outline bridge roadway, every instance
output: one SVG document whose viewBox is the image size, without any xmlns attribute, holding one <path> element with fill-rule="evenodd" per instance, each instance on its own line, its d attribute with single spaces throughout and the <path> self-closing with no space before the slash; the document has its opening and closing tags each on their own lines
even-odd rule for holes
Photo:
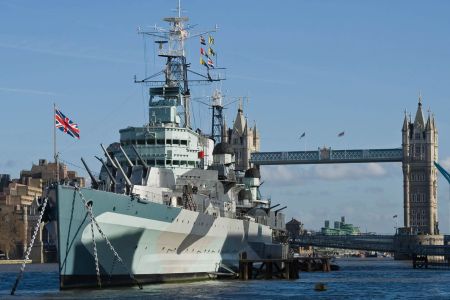
<svg viewBox="0 0 450 300">
<path fill-rule="evenodd" d="M 450 256 L 450 245 L 418 245 L 402 247 L 398 246 L 395 235 L 349 235 L 341 236 L 311 235 L 303 235 L 298 238 L 290 241 L 290 245 L 299 246 L 311 246 L 331 248 L 346 249 L 369 251 L 386 252 L 394 252 L 394 253 L 423 255 L 434 256 Z M 450 236 L 445 236 L 444 238 L 445 242 L 450 240 Z"/>
<path fill-rule="evenodd" d="M 349 150 L 334 150 L 330 148 L 319 148 L 318 150 L 312 151 L 298 151 L 276 152 L 255 152 L 251 154 L 250 162 L 256 165 L 270 165 L 293 164 L 304 164 L 355 163 L 382 162 L 402 162 L 403 158 L 403 152 L 402 148 L 381 149 Z"/>
<path fill-rule="evenodd" d="M 394 252 L 394 235 L 336 235 L 335 236 L 329 235 L 303 235 L 296 239 L 291 241 L 290 245 L 303 246 L 312 246 L 332 248 L 347 249 L 383 252 Z"/>
</svg>

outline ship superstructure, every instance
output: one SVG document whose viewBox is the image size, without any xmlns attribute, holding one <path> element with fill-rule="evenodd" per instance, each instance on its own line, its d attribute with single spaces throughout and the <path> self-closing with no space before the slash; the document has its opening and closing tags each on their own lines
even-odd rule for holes
<svg viewBox="0 0 450 300">
<path fill-rule="evenodd" d="M 233 148 L 225 142 L 215 143 L 212 137 L 193 130 L 190 123 L 190 93 L 188 75 L 190 65 L 185 58 L 184 43 L 191 34 L 179 7 L 177 16 L 163 19 L 170 24 L 169 29 L 156 28 L 155 32 L 140 33 L 158 37 L 159 54 L 166 62 L 164 70 L 137 82 L 149 84 L 149 122 L 142 127 L 130 127 L 120 130 L 120 141 L 103 148 L 105 158 L 98 158 L 102 163 L 100 178 L 94 177 L 86 165 L 92 181 L 92 189 L 60 185 L 50 191 L 50 207 L 49 219 L 57 222 L 58 245 L 61 288 L 81 286 L 132 284 L 136 282 L 158 282 L 181 279 L 211 278 L 222 268 L 233 270 L 237 265 L 239 257 L 245 252 L 248 258 L 275 257 L 284 255 L 285 247 L 272 241 L 273 229 L 282 224 L 281 215 L 271 211 L 271 200 L 261 198 L 259 170 L 252 168 L 248 169 L 243 177 L 235 169 L 235 160 Z M 219 80 L 207 66 L 207 74 L 198 81 L 209 82 Z"/>
</svg>

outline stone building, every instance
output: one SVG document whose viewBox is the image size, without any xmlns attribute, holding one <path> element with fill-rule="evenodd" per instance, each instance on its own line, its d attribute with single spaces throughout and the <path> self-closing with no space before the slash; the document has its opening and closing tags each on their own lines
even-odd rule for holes
<svg viewBox="0 0 450 300">
<path fill-rule="evenodd" d="M 11 180 L 9 175 L 0 175 L 0 221 L 2 222 L 0 228 L 0 251 L 7 252 L 7 256 L 11 258 L 23 258 L 23 254 L 27 247 L 30 241 L 39 216 L 38 204 L 38 199 L 42 197 L 45 187 L 56 180 L 56 163 L 49 163 L 42 158 L 37 165 L 33 165 L 31 170 L 23 170 L 20 174 L 20 178 Z M 44 262 L 43 243 L 54 243 L 54 241 L 43 240 L 43 231 L 46 237 L 45 232 L 42 225 L 34 244 L 30 257 L 35 262 Z M 59 171 L 61 180 L 66 182 L 75 181 L 82 187 L 85 183 L 85 179 L 77 176 L 76 172 L 68 170 L 66 165 L 59 163 Z"/>
<path fill-rule="evenodd" d="M 419 96 L 418 106 L 414 121 L 405 114 L 402 131 L 404 194 L 404 222 L 405 230 L 414 234 L 420 233 L 432 235 L 439 234 L 437 212 L 437 170 L 434 165 L 434 161 L 438 161 L 438 132 L 435 123 L 435 119 L 429 110 L 426 122 L 422 110 L 422 98 Z"/>
<path fill-rule="evenodd" d="M 232 128 L 227 128 L 226 122 L 223 127 L 224 129 L 222 140 L 230 144 L 234 151 L 235 155 L 235 170 L 244 172 L 252 167 L 249 161 L 251 153 L 259 151 L 260 147 L 260 137 L 255 123 L 253 127 L 249 127 L 247 119 L 244 116 L 242 105 L 240 102 L 236 117 Z"/>
</svg>

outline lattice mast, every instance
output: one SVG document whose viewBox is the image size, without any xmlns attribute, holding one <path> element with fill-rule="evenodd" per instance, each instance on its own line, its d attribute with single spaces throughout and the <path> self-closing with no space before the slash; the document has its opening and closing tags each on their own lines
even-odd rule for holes
<svg viewBox="0 0 450 300">
<path fill-rule="evenodd" d="M 222 142 L 223 126 L 224 122 L 223 113 L 223 109 L 224 107 L 222 103 L 222 95 L 220 91 L 219 90 L 215 90 L 214 94 L 212 96 L 212 129 L 211 134 L 215 144 L 220 143 Z"/>
</svg>

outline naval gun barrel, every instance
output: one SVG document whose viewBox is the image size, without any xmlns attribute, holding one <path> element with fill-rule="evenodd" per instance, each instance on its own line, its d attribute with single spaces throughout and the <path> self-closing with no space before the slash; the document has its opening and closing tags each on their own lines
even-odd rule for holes
<svg viewBox="0 0 450 300">
<path fill-rule="evenodd" d="M 114 169 L 115 169 L 119 168 L 117 166 L 111 157 L 102 144 L 100 144 L 100 145 L 104 152 L 106 157 L 107 157 L 108 161 L 110 162 Z"/>
<path fill-rule="evenodd" d="M 122 167 L 118 161 L 116 157 L 114 157 L 114 160 L 116 164 L 117 165 L 119 170 L 124 178 L 126 183 L 127 191 L 129 193 L 131 193 L 131 189 L 132 185 L 130 180 L 124 171 Z"/>
<path fill-rule="evenodd" d="M 108 175 L 110 179 L 113 183 L 115 186 L 116 182 L 116 181 L 114 177 L 104 161 L 103 160 L 103 159 L 96 156 L 94 157 L 100 161 L 107 172 Z"/>
<path fill-rule="evenodd" d="M 148 170 L 148 166 L 146 162 L 143 159 L 137 150 L 134 145 L 131 145 L 133 150 L 135 153 L 139 161 L 144 167 L 145 170 Z"/>
<path fill-rule="evenodd" d="M 287 206 L 285 206 L 279 209 L 275 210 L 275 214 L 279 213 L 278 212 L 287 208 Z"/>
<path fill-rule="evenodd" d="M 268 210 L 270 210 L 276 207 L 280 206 L 280 204 L 276 204 L 276 205 L 269 207 Z"/>
<path fill-rule="evenodd" d="M 131 168 L 134 166 L 133 164 L 124 150 L 120 144 L 119 147 L 119 148 L 124 156 L 128 163 Z"/>
<path fill-rule="evenodd" d="M 97 189 L 99 188 L 99 184 L 97 180 L 93 175 L 90 169 L 83 158 L 81 156 L 81 160 L 83 164 L 91 179 L 91 185 L 93 189 Z"/>
</svg>

